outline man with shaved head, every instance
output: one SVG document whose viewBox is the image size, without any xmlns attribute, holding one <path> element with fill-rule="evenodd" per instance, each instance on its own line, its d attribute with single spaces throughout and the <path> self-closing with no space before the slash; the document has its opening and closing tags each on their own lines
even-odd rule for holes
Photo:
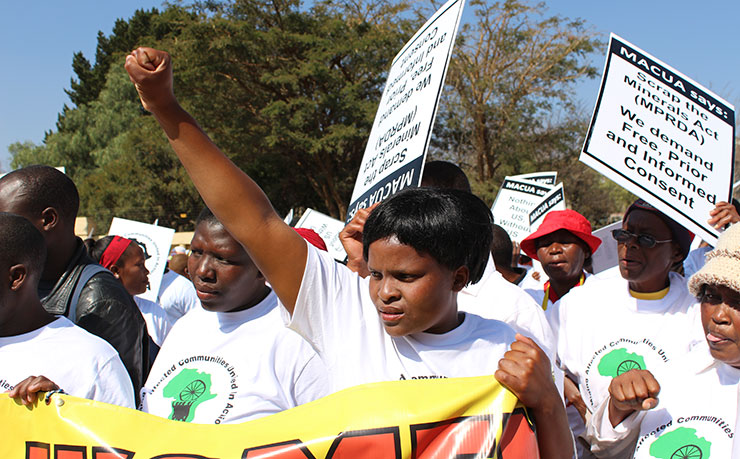
<svg viewBox="0 0 740 459">
<path fill-rule="evenodd" d="M 36 165 L 14 171 L 0 178 L 0 212 L 9 212 L 25 217 L 42 233 L 47 246 L 47 261 L 38 285 L 38 294 L 46 311 L 57 316 L 65 316 L 84 329 L 108 341 L 118 352 L 132 381 L 137 398 L 148 369 L 148 347 L 146 327 L 143 318 L 132 298 L 110 272 L 98 267 L 88 255 L 81 239 L 74 235 L 74 225 L 79 205 L 79 196 L 73 181 L 63 173 L 51 167 Z"/>
</svg>

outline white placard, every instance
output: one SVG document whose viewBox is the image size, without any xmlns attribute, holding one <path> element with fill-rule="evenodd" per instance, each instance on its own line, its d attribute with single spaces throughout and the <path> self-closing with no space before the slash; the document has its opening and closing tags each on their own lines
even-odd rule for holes
<svg viewBox="0 0 740 459">
<path fill-rule="evenodd" d="M 596 274 L 618 265 L 618 261 L 617 244 L 611 234 L 612 230 L 621 229 L 622 224 L 621 220 L 601 228 L 592 232 L 593 235 L 601 239 L 602 243 L 592 256 L 592 260 L 593 274 Z"/>
<path fill-rule="evenodd" d="M 292 207 L 289 212 L 284 218 L 284 222 L 289 225 L 291 224 L 294 216 L 294 210 Z"/>
<path fill-rule="evenodd" d="M 303 214 L 298 222 L 295 226 L 297 228 L 307 228 L 313 230 L 320 235 L 326 244 L 329 253 L 335 259 L 342 262 L 348 257 L 339 239 L 339 233 L 346 225 L 342 222 L 315 210 L 308 208 Z"/>
<path fill-rule="evenodd" d="M 530 234 L 529 219 L 529 214 L 541 201 L 542 197 L 552 190 L 552 186 L 524 180 L 519 180 L 510 176 L 506 176 L 491 208 L 494 223 L 505 229 L 513 241 L 519 242 Z"/>
<path fill-rule="evenodd" d="M 348 223 L 359 208 L 366 208 L 408 187 L 420 185 L 424 161 L 435 118 L 439 100 L 464 5 L 464 0 L 450 0 L 441 7 L 416 33 L 396 56 L 392 63 L 355 184 L 346 218 Z"/>
<path fill-rule="evenodd" d="M 651 204 L 702 238 L 714 244 L 719 233 L 707 223 L 709 213 L 719 201 L 728 201 L 731 195 L 734 162 L 735 120 L 734 107 L 710 91 L 659 60 L 612 34 L 598 99 L 580 160 Z"/>
<path fill-rule="evenodd" d="M 523 174 L 512 176 L 510 178 L 521 180 L 527 180 L 547 185 L 555 185 L 557 180 L 557 171 L 550 171 L 548 172 L 542 172 Z"/>
<path fill-rule="evenodd" d="M 114 217 L 109 230 L 109 235 L 116 235 L 136 240 L 145 250 L 145 255 L 149 256 L 145 263 L 149 273 L 149 287 L 146 292 L 137 296 L 156 302 L 162 278 L 166 265 L 175 230 L 170 228 Z"/>
<path fill-rule="evenodd" d="M 552 210 L 565 210 L 565 200 L 562 182 L 548 192 L 541 200 L 534 209 L 531 210 L 528 216 L 529 223 L 531 232 L 536 231 L 548 212 Z"/>
</svg>

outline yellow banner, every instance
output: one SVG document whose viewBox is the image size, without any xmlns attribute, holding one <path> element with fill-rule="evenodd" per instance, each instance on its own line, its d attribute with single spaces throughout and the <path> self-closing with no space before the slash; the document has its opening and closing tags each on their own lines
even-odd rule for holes
<svg viewBox="0 0 740 459">
<path fill-rule="evenodd" d="M 53 395 L 48 406 L 42 399 L 33 406 L 26 407 L 0 393 L 0 458 L 53 459 L 164 459 L 241 458 L 301 459 L 310 458 L 451 458 L 457 457 L 536 458 L 538 454 L 532 425 L 515 397 L 491 377 L 485 377 L 384 382 L 350 388 L 305 405 L 267 417 L 235 425 L 199 425 L 169 420 L 133 410 L 65 395 Z"/>
</svg>

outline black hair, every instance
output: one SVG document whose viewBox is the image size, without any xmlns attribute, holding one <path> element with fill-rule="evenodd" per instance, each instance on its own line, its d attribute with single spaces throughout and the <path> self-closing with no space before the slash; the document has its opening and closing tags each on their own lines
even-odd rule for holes
<svg viewBox="0 0 740 459">
<path fill-rule="evenodd" d="M 96 242 L 95 238 L 90 237 L 83 240 L 83 245 L 84 245 L 87 252 L 92 258 L 92 252 L 95 246 Z"/>
<path fill-rule="evenodd" d="M 103 254 L 110 244 L 115 236 L 116 235 L 108 235 L 97 240 L 91 248 L 88 248 L 89 255 L 92 257 L 95 262 L 100 263 L 100 260 Z M 119 259 L 114 265 L 119 266 L 126 260 L 125 250 Z M 132 238 L 126 238 L 128 239 L 142 247 L 142 244 Z M 145 259 L 147 259 L 146 255 L 145 251 Z M 142 250 L 146 250 L 143 247 Z"/>
<path fill-rule="evenodd" d="M 38 215 L 46 208 L 52 207 L 67 221 L 74 221 L 79 209 L 80 198 L 74 182 L 66 175 L 53 167 L 42 165 L 32 165 L 9 173 L 0 179 L 0 182 L 8 182 L 16 179 L 20 182 L 22 191 L 26 196 L 24 201 L 28 208 L 29 213 Z"/>
<path fill-rule="evenodd" d="M 491 246 L 491 253 L 496 266 L 512 268 L 513 244 L 507 232 L 500 225 L 493 224 L 493 240 Z"/>
<path fill-rule="evenodd" d="M 422 186 L 427 187 L 432 187 L 446 189 L 454 189 L 471 193 L 471 187 L 468 179 L 465 173 L 456 165 L 450 162 L 444 161 L 430 161 L 425 164 L 422 179 Z"/>
<path fill-rule="evenodd" d="M 26 268 L 30 275 L 37 274 L 37 283 L 40 278 L 40 274 L 43 270 L 46 262 L 47 253 L 46 242 L 39 230 L 25 218 L 11 213 L 0 212 L 0 258 L 8 267 L 18 264 L 23 264 Z"/>
<path fill-rule="evenodd" d="M 208 207 L 204 207 L 201 211 L 196 219 L 195 224 L 196 228 L 200 223 L 204 222 L 210 225 L 215 225 L 223 227 L 223 225 Z"/>
<path fill-rule="evenodd" d="M 369 247 L 375 241 L 395 236 L 399 242 L 431 256 L 439 263 L 449 269 L 454 270 L 462 266 L 467 266 L 470 272 L 469 283 L 476 283 L 482 276 L 489 257 L 492 235 L 492 218 L 490 210 L 482 200 L 470 193 L 461 191 L 432 188 L 411 188 L 398 193 L 380 204 L 368 217 L 363 232 L 363 256 L 367 262 Z"/>
</svg>

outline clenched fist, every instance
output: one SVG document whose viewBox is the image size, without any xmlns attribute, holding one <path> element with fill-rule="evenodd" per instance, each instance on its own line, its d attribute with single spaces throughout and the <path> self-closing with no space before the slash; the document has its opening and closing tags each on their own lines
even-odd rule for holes
<svg viewBox="0 0 740 459">
<path fill-rule="evenodd" d="M 147 110 L 155 114 L 177 102 L 173 92 L 172 66 L 170 57 L 167 52 L 144 47 L 140 47 L 133 51 L 126 57 L 125 68 L 136 88 L 143 106 Z"/>
</svg>

